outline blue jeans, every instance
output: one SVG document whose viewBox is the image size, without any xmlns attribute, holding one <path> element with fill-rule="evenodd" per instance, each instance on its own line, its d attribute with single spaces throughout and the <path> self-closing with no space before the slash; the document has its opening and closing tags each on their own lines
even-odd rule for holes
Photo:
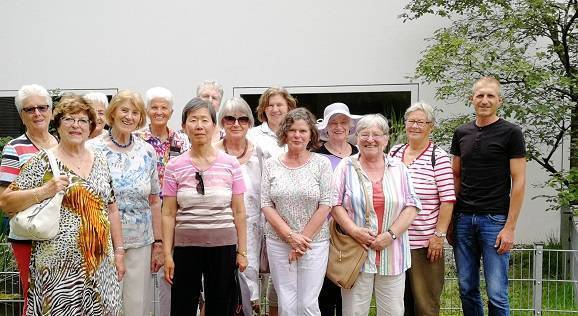
<svg viewBox="0 0 578 316">
<path fill-rule="evenodd" d="M 508 270 L 510 253 L 499 255 L 494 247 L 498 233 L 502 230 L 506 221 L 506 215 L 471 214 L 459 213 L 456 216 L 454 236 L 455 240 L 454 253 L 456 263 L 462 308 L 464 315 L 472 316 L 483 315 L 483 305 L 480 294 L 480 257 L 483 261 L 487 292 L 489 300 L 488 305 L 489 315 L 509 315 L 508 288 Z"/>
</svg>

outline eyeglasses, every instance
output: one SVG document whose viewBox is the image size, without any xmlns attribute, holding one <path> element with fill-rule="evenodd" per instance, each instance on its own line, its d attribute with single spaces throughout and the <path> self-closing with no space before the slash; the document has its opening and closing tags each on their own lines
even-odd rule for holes
<svg viewBox="0 0 578 316">
<path fill-rule="evenodd" d="M 420 128 L 422 128 L 426 126 L 426 125 L 432 123 L 429 121 L 424 121 L 410 120 L 406 120 L 406 125 L 411 127 L 412 126 L 416 125 Z"/>
<path fill-rule="evenodd" d="M 366 141 L 370 139 L 370 138 L 374 139 L 378 139 L 388 135 L 380 134 L 362 133 L 358 135 L 359 139 L 362 140 Z"/>
<path fill-rule="evenodd" d="M 88 119 L 86 118 L 74 119 L 76 118 L 66 117 L 62 117 L 61 119 L 61 123 L 66 126 L 71 126 L 76 122 L 79 126 L 86 127 L 92 122 Z"/>
<path fill-rule="evenodd" d="M 22 112 L 23 111 L 29 114 L 33 114 L 37 109 L 38 111 L 38 112 L 42 113 L 46 112 L 49 108 L 49 105 L 37 105 L 30 107 L 22 108 Z"/>
<path fill-rule="evenodd" d="M 205 189 L 203 180 L 202 175 L 200 172 L 196 172 L 195 177 L 195 178 L 198 182 L 196 188 L 196 190 L 198 194 L 205 195 Z"/>
<path fill-rule="evenodd" d="M 250 121 L 249 117 L 245 116 L 238 117 L 230 116 L 224 116 L 223 118 L 224 124 L 229 125 L 234 125 L 236 121 L 240 125 L 248 125 Z"/>
</svg>

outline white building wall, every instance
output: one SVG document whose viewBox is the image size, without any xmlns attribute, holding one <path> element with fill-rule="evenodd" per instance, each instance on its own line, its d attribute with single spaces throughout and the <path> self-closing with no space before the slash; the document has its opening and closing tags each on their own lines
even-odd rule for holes
<svg viewBox="0 0 578 316">
<path fill-rule="evenodd" d="M 175 93 L 176 114 L 194 93 L 195 86 L 204 79 L 218 80 L 225 88 L 225 98 L 232 96 L 232 87 L 277 86 L 311 86 L 407 83 L 425 44 L 424 39 L 442 24 L 437 18 L 423 18 L 416 22 L 403 23 L 398 17 L 406 1 L 302 1 L 222 1 L 167 1 L 137 0 L 117 1 L 105 0 L 92 2 L 65 0 L 60 1 L 0 1 L 0 90 L 17 90 L 22 84 L 37 83 L 49 88 L 78 89 L 111 88 L 128 88 L 143 92 L 153 86 L 165 86 Z M 519 224 L 518 241 L 544 240 L 551 233 L 558 230 L 557 215 L 544 213 L 545 203 L 527 200 Z M 449 106 L 434 101 L 432 87 L 421 85 L 419 98 L 439 105 L 451 112 L 472 110 L 453 105 Z M 530 168 L 528 197 L 543 193 L 530 185 L 543 182 L 544 176 L 535 168 Z M 179 115 L 173 115 L 171 127 L 179 126 Z"/>
</svg>

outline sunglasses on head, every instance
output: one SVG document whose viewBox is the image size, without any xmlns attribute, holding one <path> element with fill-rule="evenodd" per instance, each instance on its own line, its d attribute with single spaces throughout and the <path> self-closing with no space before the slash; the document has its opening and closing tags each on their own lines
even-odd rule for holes
<svg viewBox="0 0 578 316">
<path fill-rule="evenodd" d="M 230 116 L 225 116 L 224 115 L 223 120 L 226 125 L 234 125 L 236 121 L 240 125 L 248 125 L 250 121 L 249 117 L 245 116 L 238 117 Z"/>
<path fill-rule="evenodd" d="M 43 113 L 47 111 L 49 107 L 49 105 L 38 105 L 30 107 L 22 108 L 22 111 L 28 113 L 28 114 L 32 114 L 37 110 L 41 113 Z"/>
<path fill-rule="evenodd" d="M 200 172 L 196 172 L 195 177 L 195 178 L 198 182 L 196 188 L 196 190 L 198 194 L 205 195 L 205 189 L 203 180 L 202 175 Z"/>
</svg>

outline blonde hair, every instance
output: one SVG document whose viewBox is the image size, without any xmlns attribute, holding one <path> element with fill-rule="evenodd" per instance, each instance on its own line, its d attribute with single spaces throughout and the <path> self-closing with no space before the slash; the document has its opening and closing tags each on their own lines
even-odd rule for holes
<svg viewBox="0 0 578 316">
<path fill-rule="evenodd" d="M 112 126 L 114 122 L 114 117 L 113 115 L 118 107 L 123 104 L 128 103 L 137 109 L 140 115 L 139 121 L 137 125 L 136 129 L 139 129 L 145 126 L 146 122 L 146 113 L 143 100 L 140 94 L 137 92 L 129 90 L 120 90 L 112 99 L 109 106 L 106 110 L 105 115 L 108 125 Z"/>
</svg>

